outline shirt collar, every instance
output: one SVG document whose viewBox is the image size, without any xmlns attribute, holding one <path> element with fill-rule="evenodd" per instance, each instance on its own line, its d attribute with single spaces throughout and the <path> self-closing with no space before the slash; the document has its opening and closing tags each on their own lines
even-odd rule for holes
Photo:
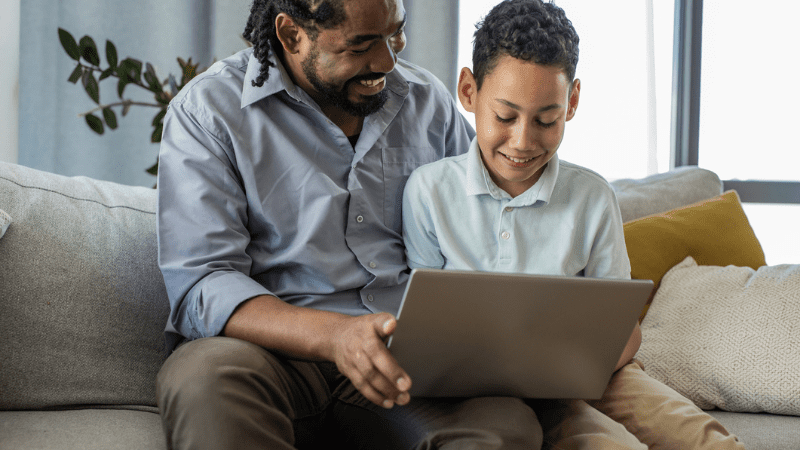
<svg viewBox="0 0 800 450">
<path fill-rule="evenodd" d="M 293 82 L 282 62 L 271 52 L 269 60 L 275 65 L 269 68 L 269 76 L 262 87 L 253 86 L 252 82 L 257 79 L 262 65 L 255 56 L 251 48 L 244 81 L 241 104 L 241 109 L 262 99 L 284 90 L 291 96 L 297 99 L 299 89 Z M 409 65 L 399 59 L 394 70 L 387 75 L 387 89 L 402 97 L 407 96 L 409 89 L 408 83 L 426 85 L 431 83 L 420 77 L 413 65 Z"/>
<path fill-rule="evenodd" d="M 481 158 L 477 137 L 472 140 L 467 157 L 466 180 L 466 192 L 467 196 L 490 195 L 496 200 L 505 199 L 511 199 L 510 195 L 498 187 L 492 180 Z M 549 161 L 536 184 L 512 200 L 516 206 L 530 206 L 538 202 L 549 203 L 559 172 L 559 161 L 557 153 Z"/>
</svg>

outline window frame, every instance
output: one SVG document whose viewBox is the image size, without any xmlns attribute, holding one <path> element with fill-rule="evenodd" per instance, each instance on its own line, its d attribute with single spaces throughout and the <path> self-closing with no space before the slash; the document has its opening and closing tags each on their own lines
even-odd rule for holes
<svg viewBox="0 0 800 450">
<path fill-rule="evenodd" d="M 703 4 L 703 0 L 675 0 L 674 36 L 673 45 L 673 97 L 671 127 L 671 160 L 672 168 L 684 166 L 697 166 L 699 161 L 700 102 L 701 76 Z M 722 180 L 724 190 L 736 190 L 743 203 L 789 204 L 800 204 L 800 181 L 730 180 Z"/>
</svg>

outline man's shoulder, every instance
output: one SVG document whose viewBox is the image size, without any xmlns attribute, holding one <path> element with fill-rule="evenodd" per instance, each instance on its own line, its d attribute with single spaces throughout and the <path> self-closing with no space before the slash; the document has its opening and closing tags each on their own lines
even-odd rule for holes
<svg viewBox="0 0 800 450">
<path fill-rule="evenodd" d="M 247 48 L 213 64 L 190 80 L 172 100 L 178 103 L 203 101 L 204 102 L 213 99 L 229 101 L 233 98 L 241 98 L 242 89 L 252 48 Z"/>
</svg>

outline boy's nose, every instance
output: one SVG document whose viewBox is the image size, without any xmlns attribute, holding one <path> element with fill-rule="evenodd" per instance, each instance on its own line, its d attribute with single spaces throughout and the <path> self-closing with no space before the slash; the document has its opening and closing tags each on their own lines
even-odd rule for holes
<svg viewBox="0 0 800 450">
<path fill-rule="evenodd" d="M 532 150 L 534 146 L 535 136 L 535 131 L 533 126 L 525 121 L 520 121 L 514 129 L 510 139 L 509 140 L 509 146 L 514 149 L 522 151 L 528 150 Z"/>
</svg>

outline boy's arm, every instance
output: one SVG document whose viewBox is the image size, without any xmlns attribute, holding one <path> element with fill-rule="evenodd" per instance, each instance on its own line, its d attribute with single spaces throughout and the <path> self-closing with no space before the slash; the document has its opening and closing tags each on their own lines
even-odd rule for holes
<svg viewBox="0 0 800 450">
<path fill-rule="evenodd" d="M 641 330 L 638 321 L 637 322 L 631 335 L 615 368 L 615 371 L 628 364 L 633 358 L 637 352 L 641 344 L 642 338 Z"/>
<path fill-rule="evenodd" d="M 406 251 L 407 263 L 410 268 L 443 268 L 445 263 L 437 236 L 431 203 L 436 195 L 431 186 L 426 181 L 419 169 L 412 173 L 407 182 L 404 190 L 402 210 L 403 222 L 403 235 Z"/>
</svg>

